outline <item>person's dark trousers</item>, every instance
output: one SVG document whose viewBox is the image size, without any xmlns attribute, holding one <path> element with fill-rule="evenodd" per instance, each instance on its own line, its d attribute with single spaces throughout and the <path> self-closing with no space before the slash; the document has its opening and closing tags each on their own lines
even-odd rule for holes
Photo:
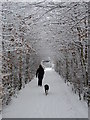
<svg viewBox="0 0 90 120">
<path fill-rule="evenodd" d="M 42 86 L 42 78 L 38 78 L 38 86 Z"/>
</svg>

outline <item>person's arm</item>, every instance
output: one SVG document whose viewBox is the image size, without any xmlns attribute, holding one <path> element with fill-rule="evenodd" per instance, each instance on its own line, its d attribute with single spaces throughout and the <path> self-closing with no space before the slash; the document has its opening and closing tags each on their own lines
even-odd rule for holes
<svg viewBox="0 0 90 120">
<path fill-rule="evenodd" d="M 36 78 L 37 78 L 38 70 L 37 68 L 36 74 Z"/>
</svg>

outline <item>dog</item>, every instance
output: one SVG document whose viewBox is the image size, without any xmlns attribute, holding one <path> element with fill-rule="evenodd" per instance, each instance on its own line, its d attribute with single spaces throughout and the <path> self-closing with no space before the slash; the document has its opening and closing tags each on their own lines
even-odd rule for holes
<svg viewBox="0 0 90 120">
<path fill-rule="evenodd" d="M 50 86 L 46 84 L 44 86 L 46 96 L 48 93 L 49 87 Z"/>
</svg>

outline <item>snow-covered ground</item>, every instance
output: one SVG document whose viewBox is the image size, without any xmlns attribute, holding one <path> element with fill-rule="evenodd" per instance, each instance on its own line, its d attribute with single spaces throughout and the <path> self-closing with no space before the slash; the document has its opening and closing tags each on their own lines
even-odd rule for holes
<svg viewBox="0 0 90 120">
<path fill-rule="evenodd" d="M 2 114 L 0 112 L 0 120 L 2 119 Z"/>
<path fill-rule="evenodd" d="M 47 70 L 46 70 L 43 82 L 43 86 L 46 83 L 48 83 L 50 87 L 50 90 L 48 95 L 47 96 L 44 94 L 44 90 L 43 87 L 38 87 L 37 84 L 37 78 L 35 78 L 28 84 L 27 84 L 25 88 L 21 90 L 17 97 L 18 98 L 13 98 L 12 102 L 5 108 L 3 110 L 3 118 L 88 118 L 88 109 L 87 105 L 84 101 L 80 101 L 78 100 L 78 96 L 72 92 L 70 87 L 65 84 L 63 80 L 54 70 L 50 69 L 49 69 Z"/>
</svg>

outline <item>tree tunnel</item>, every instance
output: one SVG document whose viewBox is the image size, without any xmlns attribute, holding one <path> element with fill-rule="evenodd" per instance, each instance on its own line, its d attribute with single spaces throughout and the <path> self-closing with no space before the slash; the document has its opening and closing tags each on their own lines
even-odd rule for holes
<svg viewBox="0 0 90 120">
<path fill-rule="evenodd" d="M 2 68 L 3 100 L 3 106 L 9 103 L 9 102 L 16 91 L 21 90 L 24 86 L 25 88 L 25 84 L 28 84 L 35 75 L 37 67 L 41 62 L 43 60 L 48 60 L 49 57 L 52 62 L 53 62 L 55 71 L 56 71 L 65 79 L 65 83 L 70 83 L 71 86 L 73 90 L 79 94 L 79 98 L 81 101 L 81 94 L 83 94 L 83 98 L 87 101 L 87 99 L 89 103 L 90 99 L 90 96 L 87 95 L 89 85 L 88 76 L 88 4 L 85 2 L 73 2 L 69 3 L 63 2 L 51 2 L 43 1 L 41 2 L 4 2 L 2 5 Z"/>
</svg>

